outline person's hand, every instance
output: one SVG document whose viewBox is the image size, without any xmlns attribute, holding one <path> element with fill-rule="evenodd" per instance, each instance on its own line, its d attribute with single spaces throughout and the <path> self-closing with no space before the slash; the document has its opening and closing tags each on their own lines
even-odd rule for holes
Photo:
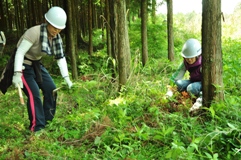
<svg viewBox="0 0 241 160">
<path fill-rule="evenodd" d="M 23 83 L 21 77 L 22 77 L 22 73 L 20 72 L 15 72 L 12 79 L 12 83 L 14 84 L 17 89 L 18 85 L 22 88 L 23 88 Z"/>
<path fill-rule="evenodd" d="M 65 77 L 65 79 L 64 77 L 65 81 L 67 84 L 70 90 L 71 86 L 72 88 L 73 83 L 71 81 L 69 77 Z"/>
<path fill-rule="evenodd" d="M 166 98 L 171 98 L 173 95 L 174 94 L 173 91 L 172 87 L 168 85 L 167 87 L 167 91 L 165 95 Z"/>
<path fill-rule="evenodd" d="M 168 90 L 166 94 L 165 93 L 166 98 L 171 98 L 173 95 L 173 91 L 172 90 Z"/>
</svg>

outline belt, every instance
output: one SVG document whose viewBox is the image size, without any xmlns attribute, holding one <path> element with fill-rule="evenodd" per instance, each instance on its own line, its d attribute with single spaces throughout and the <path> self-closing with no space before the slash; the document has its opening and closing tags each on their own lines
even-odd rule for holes
<svg viewBox="0 0 241 160">
<path fill-rule="evenodd" d="M 37 83 L 42 83 L 42 79 L 41 68 L 41 64 L 40 60 L 36 60 L 34 61 L 29 59 L 25 57 L 24 58 L 24 64 L 30 65 L 34 67 L 33 68 L 36 76 L 35 80 L 36 78 Z"/>
<path fill-rule="evenodd" d="M 32 61 L 30 60 L 24 59 L 23 63 L 31 66 L 32 65 Z"/>
</svg>

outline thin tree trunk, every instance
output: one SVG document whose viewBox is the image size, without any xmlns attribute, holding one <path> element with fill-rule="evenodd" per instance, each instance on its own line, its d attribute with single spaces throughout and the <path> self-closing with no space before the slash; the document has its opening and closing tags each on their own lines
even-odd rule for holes
<svg viewBox="0 0 241 160">
<path fill-rule="evenodd" d="M 148 49 L 147 34 L 147 16 L 148 18 L 147 13 L 147 0 L 142 0 L 141 3 L 141 31 L 142 47 L 142 64 L 144 67 L 147 62 L 148 60 Z"/>
<path fill-rule="evenodd" d="M 8 24 L 8 26 L 6 25 L 8 30 L 11 31 L 13 30 L 13 19 L 12 15 L 11 15 L 9 10 L 7 9 L 6 10 L 7 19 L 6 17 L 4 17 L 5 19 L 6 24 Z M 7 0 L 6 0 L 5 5 L 6 3 L 6 8 L 8 8 L 9 8 L 9 5 Z"/>
<path fill-rule="evenodd" d="M 156 22 L 156 0 L 152 0 L 152 8 L 151 13 L 152 17 L 151 15 L 152 21 L 152 23 L 155 24 Z"/>
<path fill-rule="evenodd" d="M 168 36 L 168 58 L 171 62 L 172 61 L 174 60 L 174 43 L 173 28 L 173 0 L 167 0 L 167 20 Z"/>
<path fill-rule="evenodd" d="M 115 16 L 116 18 L 115 7 L 115 0 L 109 0 L 109 4 L 110 18 L 110 25 L 111 31 L 110 29 L 111 33 L 110 31 L 111 35 L 111 54 L 112 58 L 116 60 L 117 61 L 116 47 L 115 43 L 116 45 L 116 21 Z"/>
<path fill-rule="evenodd" d="M 4 15 L 4 12 L 3 1 L 0 1 L 0 18 L 1 30 L 6 30 L 7 28 L 6 19 Z M 2 25 L 3 24 L 5 25 Z"/>
<path fill-rule="evenodd" d="M 110 34 L 111 51 L 111 56 L 113 60 L 114 63 L 113 62 L 111 66 L 112 68 L 112 82 L 114 82 L 116 80 L 118 68 L 118 65 L 114 65 L 117 64 L 118 64 L 118 54 L 117 56 L 118 50 L 117 43 L 118 41 L 117 36 L 118 31 L 117 26 L 117 13 L 116 1 L 114 0 L 108 0 L 109 2 L 109 15 Z"/>
<path fill-rule="evenodd" d="M 90 56 L 93 54 L 93 46 L 92 36 L 93 28 L 92 30 L 92 25 L 93 21 L 92 23 L 93 19 L 92 8 L 92 0 L 88 0 L 88 24 L 89 28 L 88 26 L 89 30 L 89 47 L 88 52 Z"/>
<path fill-rule="evenodd" d="M 73 79 L 77 79 L 78 77 L 78 73 L 76 59 L 77 59 L 76 56 L 76 38 L 75 38 L 77 33 L 75 32 L 77 28 L 76 23 L 74 20 L 75 18 L 73 16 L 75 11 L 74 7 L 76 6 L 73 0 L 68 0 L 64 2 L 66 3 L 66 9 L 68 17 L 67 18 L 67 19 L 71 19 L 71 21 L 67 21 L 67 28 L 68 28 L 66 37 L 66 41 L 68 45 L 67 44 L 67 48 L 69 55 L 70 53 L 71 61 L 72 77 Z"/>
<path fill-rule="evenodd" d="M 111 34 L 110 22 L 110 18 L 109 5 L 109 0 L 105 0 L 105 21 L 104 19 L 105 23 L 106 31 L 106 35 L 107 41 L 106 39 L 107 50 L 107 54 L 110 58 L 111 56 L 111 38 L 110 34 Z"/>
<path fill-rule="evenodd" d="M 126 3 L 123 5 L 125 5 L 124 7 L 125 19 L 125 39 L 126 43 L 125 41 L 126 47 L 125 46 L 126 61 L 126 73 L 127 79 L 129 78 L 131 70 L 131 57 L 130 44 L 129 40 L 128 25 L 127 26 L 128 19 L 127 12 L 126 8 Z M 127 1 L 125 0 L 125 2 Z"/>
</svg>

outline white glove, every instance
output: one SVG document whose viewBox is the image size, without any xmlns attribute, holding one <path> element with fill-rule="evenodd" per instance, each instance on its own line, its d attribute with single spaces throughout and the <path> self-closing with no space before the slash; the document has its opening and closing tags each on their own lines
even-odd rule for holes
<svg viewBox="0 0 241 160">
<path fill-rule="evenodd" d="M 23 88 L 23 83 L 21 77 L 22 77 L 22 73 L 20 72 L 15 72 L 12 79 L 12 83 L 14 84 L 17 89 L 18 85 L 22 88 Z"/>
<path fill-rule="evenodd" d="M 172 87 L 168 85 L 167 88 L 167 93 L 165 95 L 166 98 L 171 98 L 173 96 L 173 92 L 171 88 L 172 88 Z"/>
<path fill-rule="evenodd" d="M 71 86 L 72 88 L 73 83 L 71 81 L 69 77 L 65 77 L 65 79 L 64 77 L 65 81 L 67 84 L 70 90 Z"/>
<path fill-rule="evenodd" d="M 173 96 L 173 91 L 172 90 L 168 90 L 166 94 L 164 95 L 168 98 L 169 98 Z"/>
</svg>

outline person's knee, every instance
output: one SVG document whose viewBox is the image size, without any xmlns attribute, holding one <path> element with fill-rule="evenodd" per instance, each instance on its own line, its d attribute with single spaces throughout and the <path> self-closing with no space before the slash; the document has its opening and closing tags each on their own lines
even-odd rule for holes
<svg viewBox="0 0 241 160">
<path fill-rule="evenodd" d="M 175 80 L 175 84 L 178 86 L 181 86 L 182 84 L 182 80 L 178 80 L 176 82 Z"/>
<path fill-rule="evenodd" d="M 198 95 L 200 91 L 200 90 L 195 87 L 195 85 L 191 84 L 187 86 L 187 91 L 188 93 L 193 95 L 198 96 Z"/>
<path fill-rule="evenodd" d="M 193 88 L 191 84 L 187 86 L 187 92 L 190 94 L 195 94 L 193 92 Z"/>
<path fill-rule="evenodd" d="M 180 92 L 184 90 L 184 89 L 183 85 L 182 80 L 177 80 L 176 82 L 175 80 L 176 87 L 177 85 L 177 90 Z"/>
</svg>

